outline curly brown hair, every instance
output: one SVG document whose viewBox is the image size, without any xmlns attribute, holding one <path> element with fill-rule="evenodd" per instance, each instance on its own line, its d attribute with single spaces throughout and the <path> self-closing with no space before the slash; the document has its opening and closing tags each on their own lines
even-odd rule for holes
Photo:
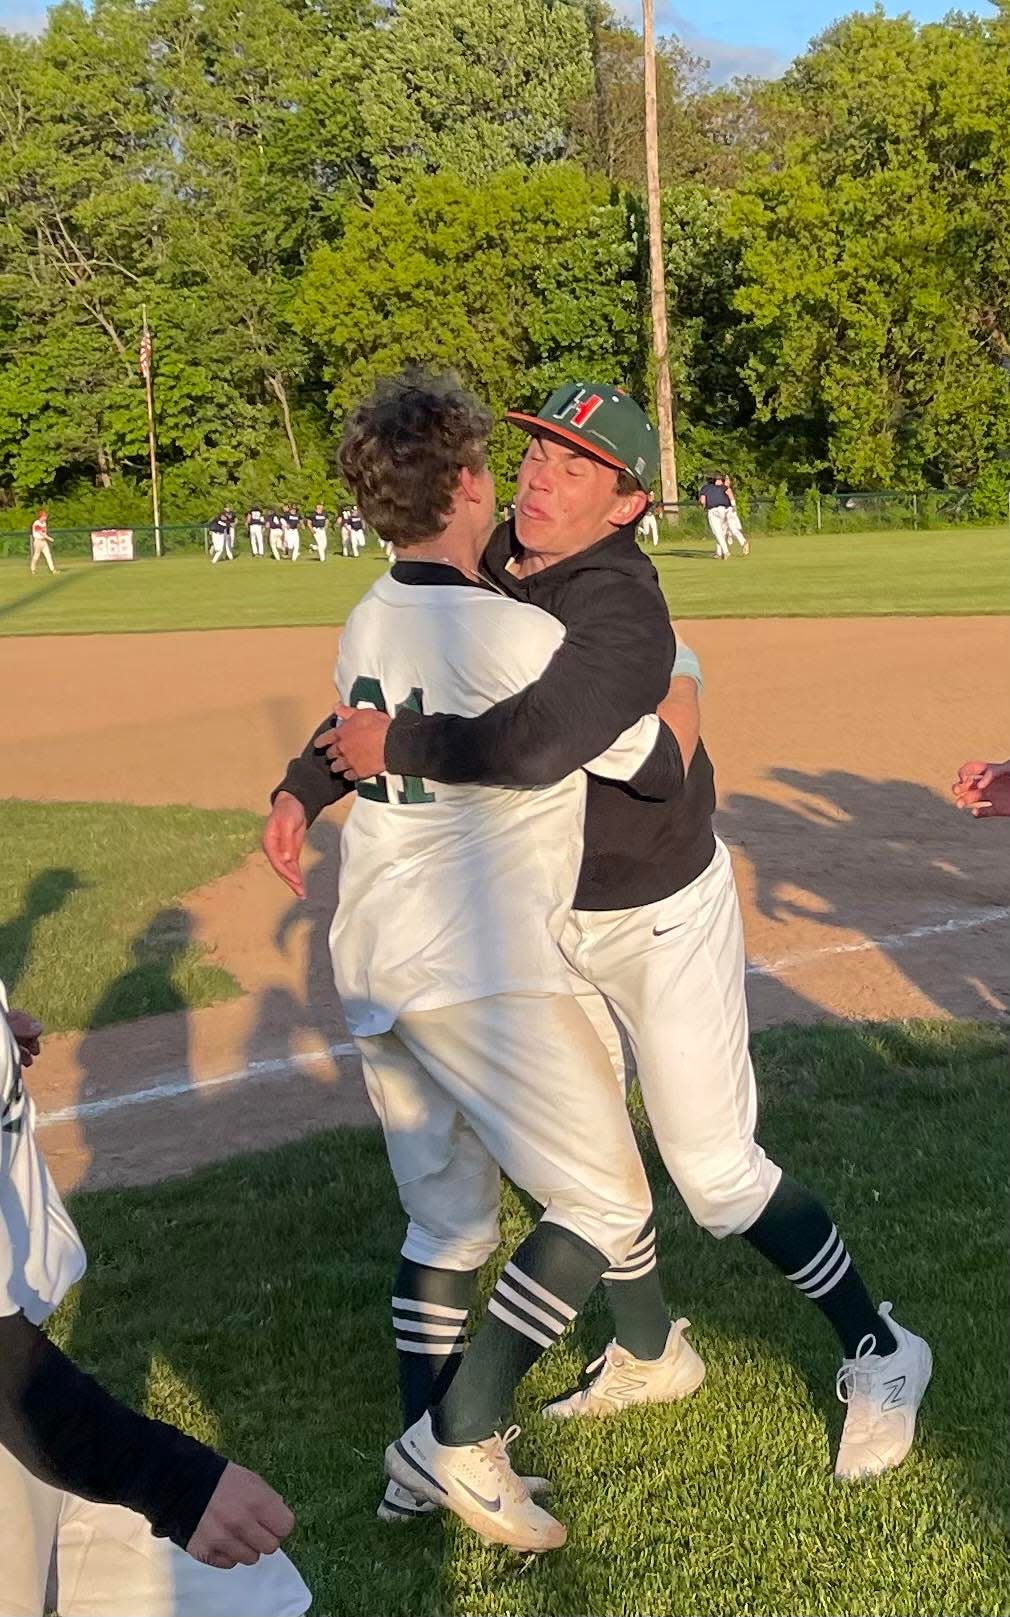
<svg viewBox="0 0 1010 1617">
<path fill-rule="evenodd" d="M 345 424 L 339 456 L 342 471 L 366 520 L 376 529 L 381 538 L 402 548 L 434 537 L 446 527 L 462 469 L 478 472 L 485 466 L 486 444 L 493 424 L 491 414 L 453 373 L 435 375 L 413 366 L 397 376 L 381 378 L 368 398 L 353 410 Z"/>
</svg>

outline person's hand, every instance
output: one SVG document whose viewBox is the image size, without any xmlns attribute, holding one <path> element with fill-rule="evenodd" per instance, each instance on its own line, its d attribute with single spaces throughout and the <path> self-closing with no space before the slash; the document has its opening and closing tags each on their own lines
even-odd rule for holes
<svg viewBox="0 0 1010 1617">
<path fill-rule="evenodd" d="M 40 1053 L 40 1040 L 43 1030 L 43 1025 L 23 1009 L 9 1009 L 6 1014 L 8 1023 L 18 1046 L 21 1066 L 27 1070 Z"/>
<path fill-rule="evenodd" d="M 1003 762 L 968 761 L 961 766 L 952 788 L 958 810 L 968 810 L 975 817 L 996 817 L 1010 814 L 1010 760 Z"/>
<path fill-rule="evenodd" d="M 306 896 L 300 862 L 307 826 L 305 810 L 300 802 L 290 794 L 282 791 L 277 796 L 262 835 L 262 848 L 273 870 L 300 900 Z"/>
<path fill-rule="evenodd" d="M 333 729 L 319 735 L 317 744 L 325 749 L 332 772 L 352 781 L 367 779 L 385 772 L 385 741 L 392 720 L 389 715 L 374 709 L 338 706 L 335 711 L 337 721 Z"/>
<path fill-rule="evenodd" d="M 221 1477 L 193 1535 L 186 1546 L 187 1553 L 195 1559 L 213 1567 L 229 1569 L 237 1564 L 254 1565 L 261 1555 L 274 1553 L 294 1527 L 294 1515 L 275 1490 L 254 1472 L 229 1462 Z"/>
</svg>

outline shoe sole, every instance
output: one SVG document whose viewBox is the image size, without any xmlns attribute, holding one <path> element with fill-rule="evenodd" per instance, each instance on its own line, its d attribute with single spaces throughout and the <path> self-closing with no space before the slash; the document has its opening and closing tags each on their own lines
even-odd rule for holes
<svg viewBox="0 0 1010 1617">
<path fill-rule="evenodd" d="M 633 1401 L 621 1406 L 615 1406 L 577 1410 L 566 1410 L 548 1405 L 541 1410 L 542 1417 L 556 1420 L 613 1418 L 635 1408 L 678 1403 L 694 1394 L 702 1385 L 706 1376 L 706 1366 L 702 1362 L 689 1383 L 661 1398 L 647 1398 Z"/>
<path fill-rule="evenodd" d="M 542 1536 L 533 1541 L 531 1535 L 524 1535 L 518 1530 L 510 1532 L 505 1525 L 489 1520 L 486 1512 L 479 1513 L 464 1500 L 458 1500 L 447 1492 L 443 1498 L 402 1458 L 394 1442 L 386 1449 L 385 1466 L 387 1476 L 410 1491 L 428 1499 L 433 1505 L 450 1511 L 487 1542 L 500 1544 L 527 1553 L 541 1553 L 562 1547 L 567 1540 L 567 1530 L 561 1522 L 554 1522 L 555 1530 L 546 1538 Z"/>
<path fill-rule="evenodd" d="M 932 1377 L 933 1365 L 933 1356 L 928 1344 L 924 1344 L 925 1349 L 924 1362 L 924 1371 L 919 1384 L 911 1433 L 906 1447 L 893 1461 L 874 1470 L 863 1470 L 851 1473 L 834 1473 L 834 1481 L 842 1483 L 850 1483 L 869 1482 L 899 1467 L 907 1457 L 914 1445 L 917 1428 L 918 1412 Z"/>
</svg>

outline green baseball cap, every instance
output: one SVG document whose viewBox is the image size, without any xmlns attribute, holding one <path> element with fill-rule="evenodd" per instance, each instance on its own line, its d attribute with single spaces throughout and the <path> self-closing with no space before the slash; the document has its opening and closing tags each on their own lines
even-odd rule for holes
<svg viewBox="0 0 1010 1617">
<path fill-rule="evenodd" d="M 506 412 L 506 420 L 533 434 L 540 433 L 575 445 L 592 458 L 630 473 L 645 492 L 649 491 L 659 472 L 659 449 L 657 433 L 638 403 L 628 394 L 612 384 L 572 381 L 556 389 L 536 414 L 514 409 Z"/>
</svg>

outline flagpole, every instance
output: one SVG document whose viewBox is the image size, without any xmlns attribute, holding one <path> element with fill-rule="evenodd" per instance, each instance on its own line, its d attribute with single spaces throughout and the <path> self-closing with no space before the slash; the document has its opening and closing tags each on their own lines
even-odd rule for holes
<svg viewBox="0 0 1010 1617">
<path fill-rule="evenodd" d="M 148 426 L 149 451 L 156 554 L 159 558 L 162 553 L 159 490 L 153 400 L 152 365 L 152 346 L 145 303 L 143 307 L 143 334 L 140 352 L 140 368 L 145 380 Z"/>
</svg>

